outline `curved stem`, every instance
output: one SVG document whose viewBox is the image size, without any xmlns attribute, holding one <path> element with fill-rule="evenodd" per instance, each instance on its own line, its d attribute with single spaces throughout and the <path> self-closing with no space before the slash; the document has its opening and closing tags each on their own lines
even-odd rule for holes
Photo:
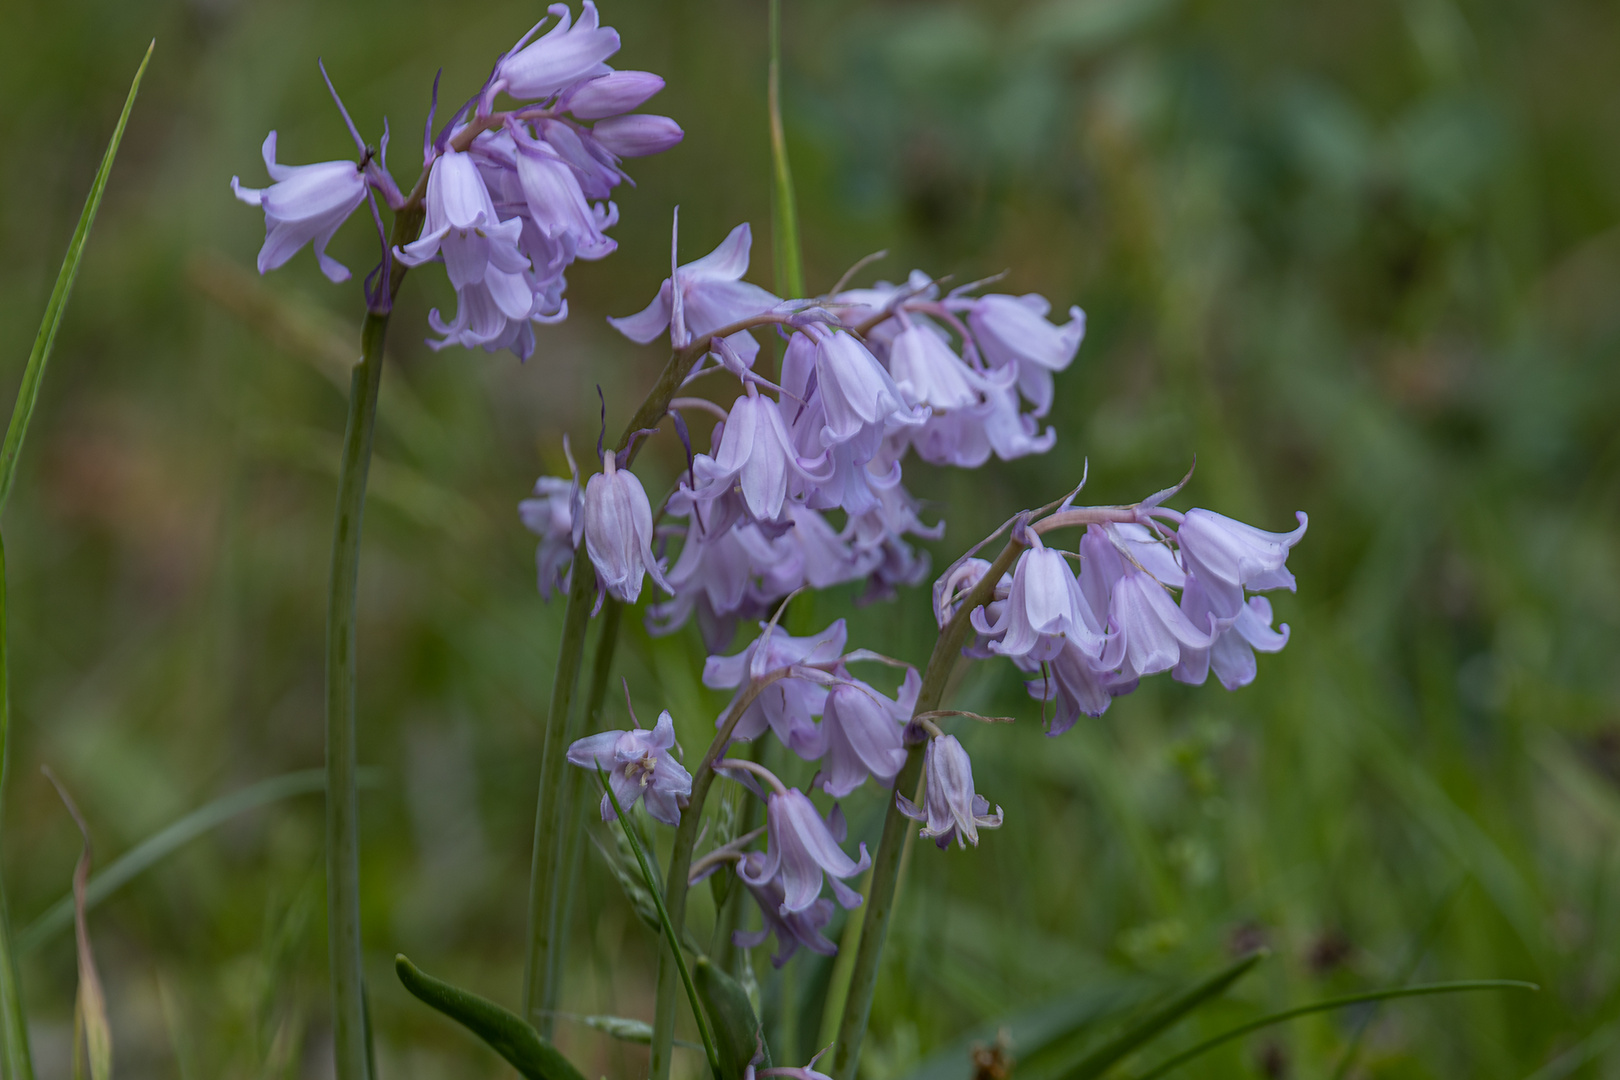
<svg viewBox="0 0 1620 1080">
<path fill-rule="evenodd" d="M 901 859 L 910 822 L 898 809 L 897 800 L 890 800 L 873 865 L 871 883 L 865 903 L 860 941 L 851 973 L 850 987 L 838 1030 L 832 1074 L 838 1080 L 855 1080 L 860 1051 L 875 990 L 878 967 L 886 937 L 887 926 L 894 909 Z M 1016 538 L 1007 544 L 940 633 L 924 673 L 913 717 L 938 710 L 950 675 L 970 631 L 969 614 L 992 599 L 995 586 L 1025 548 Z M 914 740 L 908 735 L 907 759 L 895 783 L 895 792 L 909 791 L 918 799 L 926 738 Z"/>
</svg>

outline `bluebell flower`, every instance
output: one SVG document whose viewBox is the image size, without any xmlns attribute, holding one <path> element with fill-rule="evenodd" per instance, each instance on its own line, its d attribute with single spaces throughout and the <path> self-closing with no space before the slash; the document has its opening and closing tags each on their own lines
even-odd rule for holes
<svg viewBox="0 0 1620 1080">
<path fill-rule="evenodd" d="M 1004 818 L 1000 807 L 990 814 L 988 800 L 974 791 L 971 761 L 965 750 L 953 735 L 940 735 L 932 738 L 925 751 L 924 768 L 926 783 L 923 809 L 901 794 L 895 794 L 897 804 L 903 815 L 926 824 L 919 834 L 922 838 L 935 840 L 936 846 L 944 850 L 954 839 L 960 847 L 978 843 L 978 830 L 999 828 Z"/>
<path fill-rule="evenodd" d="M 231 180 L 232 191 L 241 202 L 264 209 L 267 236 L 258 256 L 257 267 L 261 274 L 282 266 L 307 243 L 311 243 L 322 272 L 335 284 L 349 279 L 350 271 L 325 253 L 326 244 L 365 198 L 367 183 L 364 172 L 353 161 L 333 161 L 301 166 L 280 165 L 276 161 L 277 132 L 271 131 L 262 145 L 262 157 L 273 183 L 266 189 L 245 188 L 234 175 Z"/>
<path fill-rule="evenodd" d="M 680 811 L 679 799 L 691 795 L 692 777 L 669 753 L 676 743 L 671 715 L 667 710 L 661 713 L 653 730 L 606 731 L 573 742 L 567 753 L 567 761 L 578 766 L 606 771 L 608 783 L 620 806 L 628 813 L 638 800 L 645 798 L 648 813 L 656 820 L 671 826 L 679 825 Z M 600 808 L 603 820 L 610 821 L 615 817 L 611 800 L 604 793 Z"/>
<path fill-rule="evenodd" d="M 586 484 L 583 501 L 584 536 L 587 552 L 599 578 L 598 607 L 604 592 L 625 603 L 634 603 L 640 595 L 644 572 L 668 593 L 672 590 L 652 552 L 653 525 L 650 505 L 640 481 L 627 469 L 618 469 L 614 452 L 603 454 L 603 472 L 592 476 Z"/>
</svg>

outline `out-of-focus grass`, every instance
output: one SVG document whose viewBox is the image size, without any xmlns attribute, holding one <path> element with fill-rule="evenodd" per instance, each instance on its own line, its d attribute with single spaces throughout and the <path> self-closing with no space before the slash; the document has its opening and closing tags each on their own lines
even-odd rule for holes
<svg viewBox="0 0 1620 1080">
<path fill-rule="evenodd" d="M 1059 384 L 1057 448 L 1047 457 L 964 474 L 916 468 L 907 481 L 951 523 L 937 563 L 1003 519 L 1072 485 L 1089 457 L 1095 502 L 1130 501 L 1200 465 L 1186 498 L 1272 528 L 1303 507 L 1313 527 L 1294 557 L 1301 592 L 1276 603 L 1295 638 L 1243 692 L 1149 684 L 1100 720 L 1048 741 L 1010 669 L 983 664 L 963 684 L 964 707 L 1020 716 L 1014 728 L 964 730 L 982 789 L 1008 812 L 976 852 L 913 851 L 863 1066 L 871 1080 L 895 1080 L 975 1026 L 1068 1000 L 1099 1011 L 1218 967 L 1235 947 L 1267 943 L 1275 953 L 1227 1002 L 1172 1034 L 1159 1053 L 1268 1010 L 1404 979 L 1526 977 L 1542 994 L 1434 999 L 1304 1020 L 1208 1056 L 1187 1076 L 1329 1075 L 1362 1024 L 1358 1067 L 1378 1076 L 1606 1075 L 1620 1031 L 1620 940 L 1613 912 L 1620 808 L 1620 550 L 1614 541 L 1620 478 L 1620 99 L 1611 70 L 1620 17 L 1605 3 L 1214 4 L 1149 0 L 860 3 L 788 3 L 785 92 L 812 289 L 870 250 L 891 249 L 882 274 L 1012 272 L 1003 287 L 1087 307 L 1092 335 Z M 258 144 L 272 126 L 292 162 L 349 153 L 313 65 L 318 53 L 371 137 L 389 111 L 395 173 L 406 182 L 433 72 L 443 64 L 448 99 L 470 90 L 540 8 L 534 4 L 18 2 L 7 7 L 1 44 L 0 355 L 14 381 L 131 64 L 154 33 L 161 41 L 70 310 L 8 521 L 16 741 L 4 855 L 14 918 L 22 925 L 66 890 L 79 840 L 35 767 L 48 761 L 77 794 L 105 859 L 222 791 L 319 762 L 322 601 L 343 393 L 331 380 L 358 328 L 359 287 L 329 287 L 306 254 L 262 284 L 250 273 L 262 226 L 229 196 L 229 175 L 259 182 Z M 739 219 L 756 223 L 756 279 L 769 282 L 763 4 L 623 1 L 603 13 L 625 36 L 620 62 L 668 77 L 659 105 L 690 132 L 676 152 L 634 165 L 614 257 L 571 273 L 571 317 L 529 362 L 422 348 L 426 308 L 452 301 L 437 275 L 408 280 L 391 347 L 362 580 L 361 755 L 387 778 L 364 798 L 365 919 L 384 1075 L 496 1075 L 498 1062 L 410 1000 L 388 974 L 394 950 L 510 1005 L 517 992 L 538 735 L 560 609 L 541 606 L 514 506 L 538 471 L 561 471 L 560 434 L 594 443 L 596 384 L 622 419 L 664 358 L 612 336 L 600 317 L 639 310 L 667 269 L 669 207 L 682 203 L 683 253 L 701 254 Z M 326 1066 L 319 808 L 312 800 L 255 814 L 192 846 L 98 909 L 92 920 L 125 1076 L 320 1076 Z M 599 865 L 587 860 L 569 1011 L 649 1016 L 652 942 Z M 644 715 L 670 707 L 691 749 L 722 703 L 697 685 L 695 636 L 655 641 L 633 630 L 620 663 Z M 66 1071 L 73 982 L 72 948 L 58 942 L 25 965 L 42 1075 Z M 818 598 L 805 621 L 851 614 L 855 641 L 921 661 L 930 643 L 921 593 L 853 612 L 845 594 Z M 807 1059 L 822 1025 L 811 1004 L 826 972 L 804 958 L 762 980 L 775 1045 Z M 565 1023 L 561 1040 L 590 1075 L 634 1075 L 644 1055 Z M 357 220 L 332 251 L 363 272 L 375 243 Z M 847 800 L 854 833 L 873 836 L 881 797 L 866 789 Z M 641 471 L 654 491 L 673 475 L 672 454 L 648 453 Z M 293 311 L 297 328 L 266 332 L 264 309 Z"/>
</svg>

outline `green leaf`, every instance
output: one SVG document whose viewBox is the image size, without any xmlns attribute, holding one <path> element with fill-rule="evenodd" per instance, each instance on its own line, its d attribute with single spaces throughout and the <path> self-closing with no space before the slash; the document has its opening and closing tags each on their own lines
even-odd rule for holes
<svg viewBox="0 0 1620 1080">
<path fill-rule="evenodd" d="M 760 1034 L 760 1026 L 746 992 L 740 983 L 704 956 L 699 956 L 693 964 L 693 977 L 698 996 L 711 1021 L 722 1080 L 741 1080 L 757 1052 L 763 1052 L 764 1058 L 758 1067 L 767 1069 L 771 1063 Z"/>
<path fill-rule="evenodd" d="M 1204 1041 L 1172 1057 L 1141 1076 L 1138 1080 L 1152 1080 L 1227 1042 L 1259 1029 L 1309 1014 L 1337 1009 L 1351 1005 L 1397 998 L 1482 990 L 1508 989 L 1540 990 L 1536 984 L 1514 980 L 1467 980 L 1442 983 L 1424 984 L 1342 996 L 1280 1011 L 1238 1026 Z"/>
<path fill-rule="evenodd" d="M 395 958 L 396 972 L 406 989 L 424 1003 L 456 1021 L 491 1047 L 528 1080 L 585 1080 L 580 1071 L 532 1027 L 515 1014 L 488 1000 L 427 975 L 414 966 L 403 954 Z"/>
<path fill-rule="evenodd" d="M 769 49 L 768 74 L 768 109 L 773 171 L 772 206 L 773 244 L 776 267 L 776 284 L 778 292 L 785 296 L 800 297 L 805 295 L 802 257 L 799 240 L 795 190 L 786 146 L 780 99 L 781 35 L 780 0 L 770 0 L 768 19 Z"/>
<path fill-rule="evenodd" d="M 310 769 L 274 777 L 220 797 L 191 812 L 140 843 L 110 863 L 90 880 L 85 895 L 86 910 L 92 909 L 118 889 L 195 838 L 248 811 L 298 795 L 322 792 L 325 786 L 325 769 Z M 73 925 L 74 900 L 70 893 L 57 901 L 16 936 L 16 954 L 26 956 Z"/>
<path fill-rule="evenodd" d="M 1064 1080 L 1085 1080 L 1100 1076 L 1116 1063 L 1169 1028 L 1185 1016 L 1221 994 L 1269 954 L 1265 950 L 1260 950 L 1246 956 L 1152 1010 L 1144 1017 L 1088 1054 L 1064 1075 Z"/>
<path fill-rule="evenodd" d="M 138 67 L 123 108 L 91 187 L 53 289 L 23 375 L 11 421 L 0 449 L 0 515 L 4 510 L 14 481 L 17 461 L 37 400 L 45 370 L 78 271 L 90 230 L 97 212 L 143 76 L 155 45 L 154 39 Z"/>
</svg>

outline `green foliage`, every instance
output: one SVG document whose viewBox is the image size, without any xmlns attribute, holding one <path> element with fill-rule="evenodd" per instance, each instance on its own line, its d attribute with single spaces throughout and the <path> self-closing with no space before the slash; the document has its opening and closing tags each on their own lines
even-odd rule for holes
<svg viewBox="0 0 1620 1080">
<path fill-rule="evenodd" d="M 706 956 L 699 955 L 694 958 L 692 966 L 695 989 L 704 1010 L 712 1024 L 721 1080 L 742 1080 L 746 1069 L 758 1053 L 763 1057 L 757 1068 L 770 1068 L 771 1061 L 761 1035 L 761 1027 L 746 993 L 740 983 L 718 967 Z"/>
<path fill-rule="evenodd" d="M 527 1080 L 584 1080 L 583 1075 L 548 1041 L 518 1016 L 488 1000 L 427 975 L 418 969 L 402 954 L 395 958 L 396 973 L 407 990 L 425 1004 L 454 1020 L 495 1050 Z"/>
</svg>

